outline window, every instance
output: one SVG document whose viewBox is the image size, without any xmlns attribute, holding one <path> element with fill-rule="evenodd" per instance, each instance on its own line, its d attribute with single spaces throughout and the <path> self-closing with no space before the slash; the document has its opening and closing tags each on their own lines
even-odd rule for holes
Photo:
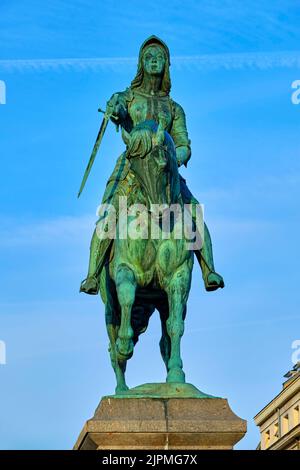
<svg viewBox="0 0 300 470">
<path fill-rule="evenodd" d="M 299 410 L 299 406 L 298 404 L 295 408 L 294 406 L 293 413 L 293 426 L 295 426 L 299 424 L 300 422 L 300 415 Z"/>
<path fill-rule="evenodd" d="M 282 426 L 282 430 L 283 434 L 287 433 L 289 430 L 289 415 L 287 414 L 283 416 Z"/>
<path fill-rule="evenodd" d="M 275 439 L 277 439 L 279 436 L 279 427 L 278 422 L 274 424 L 274 431 L 273 429 L 274 434 L 273 434 Z"/>
<path fill-rule="evenodd" d="M 269 430 L 265 432 L 264 435 L 264 439 L 265 447 L 268 447 L 270 444 L 270 430 Z"/>
</svg>

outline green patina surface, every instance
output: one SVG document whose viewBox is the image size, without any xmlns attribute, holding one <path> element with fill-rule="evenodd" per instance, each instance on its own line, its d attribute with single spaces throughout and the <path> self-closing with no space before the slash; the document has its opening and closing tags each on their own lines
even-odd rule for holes
<svg viewBox="0 0 300 470">
<path fill-rule="evenodd" d="M 170 55 L 167 45 L 154 35 L 141 44 L 137 73 L 127 90 L 114 94 L 107 104 L 105 115 L 80 191 L 84 185 L 109 120 L 122 129 L 122 137 L 127 148 L 119 158 L 106 187 L 102 202 L 112 204 L 117 214 L 117 236 L 113 241 L 99 236 L 99 226 L 106 221 L 106 213 L 100 216 L 91 242 L 88 276 L 81 284 L 81 291 L 90 294 L 100 293 L 105 306 L 106 324 L 110 343 L 109 351 L 117 382 L 116 397 L 150 396 L 159 397 L 179 396 L 209 398 L 190 384 L 186 384 L 181 357 L 180 346 L 191 282 L 194 253 L 200 265 L 206 290 L 212 291 L 225 286 L 222 277 L 215 272 L 210 234 L 206 225 L 202 231 L 202 247 L 193 251 L 186 248 L 186 240 L 175 238 L 177 219 L 172 220 L 170 239 L 164 239 L 161 221 L 157 221 L 159 237 L 155 240 L 150 237 L 138 239 L 123 238 L 119 236 L 118 202 L 120 196 L 127 196 L 130 204 L 142 204 L 150 210 L 152 204 L 165 204 L 169 207 L 174 203 L 183 208 L 183 204 L 199 205 L 179 173 L 179 167 L 187 164 L 191 156 L 191 147 L 183 108 L 170 97 L 171 82 L 170 75 Z M 126 365 L 141 334 L 146 330 L 150 317 L 155 310 L 159 312 L 162 328 L 160 350 L 167 372 L 166 384 L 148 384 L 128 390 L 125 380 Z M 200 234 L 201 229 L 193 215 L 193 224 Z"/>
<path fill-rule="evenodd" d="M 165 399 L 172 398 L 193 398 L 202 399 L 221 398 L 204 393 L 197 389 L 194 385 L 187 383 L 151 383 L 138 386 L 118 394 L 102 397 L 105 398 L 161 398 Z"/>
</svg>

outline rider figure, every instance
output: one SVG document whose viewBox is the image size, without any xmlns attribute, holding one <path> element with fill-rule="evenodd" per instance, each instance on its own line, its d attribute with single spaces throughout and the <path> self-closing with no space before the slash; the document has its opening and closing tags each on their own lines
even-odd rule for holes
<svg viewBox="0 0 300 470">
<path fill-rule="evenodd" d="M 130 86 L 125 91 L 114 94 L 107 104 L 112 122 L 129 132 L 138 124 L 146 120 L 153 120 L 160 123 L 163 115 L 164 128 L 172 136 L 175 146 L 178 166 L 186 165 L 192 155 L 186 125 L 185 114 L 181 106 L 172 100 L 170 96 L 171 82 L 169 73 L 170 59 L 169 50 L 165 43 L 155 36 L 151 36 L 142 45 L 140 49 L 137 74 Z M 99 274 L 109 253 L 112 240 L 99 238 L 95 229 L 91 242 L 88 276 L 81 284 L 80 291 L 90 294 L 97 294 L 99 289 Z M 118 159 L 113 172 L 108 181 L 103 198 L 102 204 L 112 204 L 117 211 L 117 199 L 120 194 L 126 194 L 130 189 L 131 181 L 129 164 L 124 151 Z M 211 238 L 207 227 L 204 222 L 204 241 L 201 249 L 194 251 L 201 268 L 205 287 L 208 292 L 225 286 L 223 278 L 215 272 L 213 258 Z M 180 188 L 184 204 L 199 204 L 189 190 L 184 179 L 180 175 Z"/>
</svg>

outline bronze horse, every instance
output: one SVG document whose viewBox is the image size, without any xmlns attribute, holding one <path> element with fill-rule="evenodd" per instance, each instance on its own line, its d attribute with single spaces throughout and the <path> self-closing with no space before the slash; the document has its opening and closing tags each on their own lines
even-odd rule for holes
<svg viewBox="0 0 300 470">
<path fill-rule="evenodd" d="M 179 238 L 175 236 L 180 220 L 175 215 L 171 221 L 169 237 L 165 237 L 162 221 L 163 215 L 156 217 L 151 210 L 153 204 L 163 204 L 167 208 L 174 204 L 183 209 L 183 204 L 180 192 L 179 175 L 174 144 L 170 135 L 166 132 L 161 124 L 157 125 L 154 121 L 147 121 L 135 127 L 130 134 L 123 130 L 123 137 L 127 145 L 126 156 L 129 160 L 133 182 L 128 199 L 129 204 L 140 204 L 147 208 L 146 215 L 146 222 L 155 223 L 159 236 L 154 239 L 148 232 L 147 236 L 135 237 L 123 237 L 119 236 L 120 222 L 117 223 L 116 237 L 108 261 L 100 273 L 100 293 L 105 306 L 106 325 L 110 342 L 109 351 L 117 382 L 116 393 L 122 393 L 128 389 L 125 380 L 126 361 L 132 357 L 134 347 L 139 337 L 147 328 L 150 317 L 156 308 L 160 315 L 162 330 L 160 349 L 167 371 L 167 382 L 185 382 L 180 350 L 180 344 L 184 329 L 185 312 L 190 289 L 193 264 L 193 251 L 188 249 L 184 237 Z M 129 226 L 133 217 L 128 213 L 127 220 Z"/>
</svg>

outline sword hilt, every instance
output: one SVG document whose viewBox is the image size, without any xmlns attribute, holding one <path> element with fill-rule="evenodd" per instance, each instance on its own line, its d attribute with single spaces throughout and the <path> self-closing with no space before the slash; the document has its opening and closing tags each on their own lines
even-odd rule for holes
<svg viewBox="0 0 300 470">
<path fill-rule="evenodd" d="M 100 108 L 98 108 L 98 112 L 100 112 L 104 114 L 105 116 L 106 112 L 107 111 L 105 111 Z M 114 123 L 116 127 L 116 131 L 119 132 L 119 124 Z M 112 116 L 108 116 L 109 118 Z"/>
</svg>

